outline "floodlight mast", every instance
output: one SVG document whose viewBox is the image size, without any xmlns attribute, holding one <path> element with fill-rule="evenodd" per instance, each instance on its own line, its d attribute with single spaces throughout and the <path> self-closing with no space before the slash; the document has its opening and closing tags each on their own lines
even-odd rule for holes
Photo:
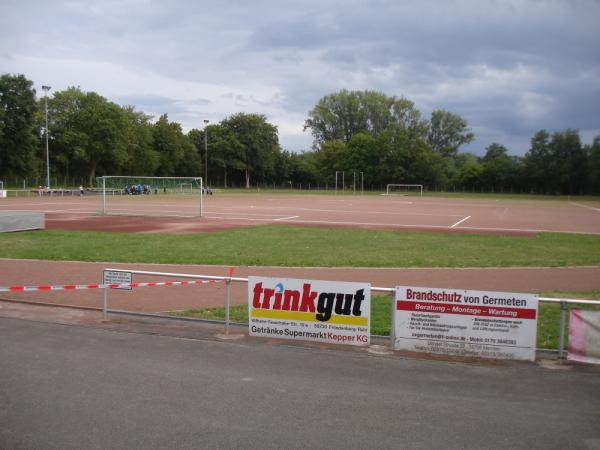
<svg viewBox="0 0 600 450">
<path fill-rule="evenodd" d="M 205 159 L 205 178 L 203 181 L 205 186 L 209 185 L 208 184 L 208 160 L 207 139 L 207 128 L 209 121 L 208 119 L 204 119 L 203 121 L 205 125 L 204 134 Z"/>
<path fill-rule="evenodd" d="M 50 178 L 49 157 L 49 144 L 48 135 L 49 131 L 48 126 L 48 109 L 47 94 L 49 90 L 50 92 L 51 87 L 47 85 L 43 85 L 42 88 L 44 92 L 45 104 L 45 133 L 46 155 L 46 185 L 49 190 L 50 188 Z"/>
</svg>

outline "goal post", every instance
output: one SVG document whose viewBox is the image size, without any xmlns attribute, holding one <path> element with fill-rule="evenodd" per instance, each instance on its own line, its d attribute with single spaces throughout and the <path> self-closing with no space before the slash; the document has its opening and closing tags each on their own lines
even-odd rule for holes
<svg viewBox="0 0 600 450">
<path fill-rule="evenodd" d="M 184 193 L 193 194 L 194 186 L 194 184 L 192 183 L 184 182 L 179 184 L 180 193 Z"/>
<path fill-rule="evenodd" d="M 196 217 L 203 217 L 203 179 L 199 177 L 160 177 L 138 176 L 103 176 L 96 179 L 96 189 L 100 196 L 99 214 L 104 215 L 159 216 Z"/>
<path fill-rule="evenodd" d="M 423 196 L 423 184 L 387 184 L 386 191 L 386 195 L 416 195 Z"/>
</svg>

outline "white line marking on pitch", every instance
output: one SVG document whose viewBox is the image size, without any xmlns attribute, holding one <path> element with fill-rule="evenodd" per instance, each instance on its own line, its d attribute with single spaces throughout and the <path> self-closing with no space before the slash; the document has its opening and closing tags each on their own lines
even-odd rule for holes
<svg viewBox="0 0 600 450">
<path fill-rule="evenodd" d="M 468 216 L 466 217 L 452 225 L 450 228 L 454 228 L 460 224 L 471 218 L 471 216 Z"/>
<path fill-rule="evenodd" d="M 577 203 L 573 202 L 568 202 L 572 205 L 588 209 L 596 211 L 600 211 L 600 209 Z"/>
<path fill-rule="evenodd" d="M 301 216 L 289 216 L 287 217 L 283 217 L 275 219 L 273 220 L 279 221 L 288 220 L 298 218 Z"/>
<path fill-rule="evenodd" d="M 407 224 L 388 224 L 380 223 L 358 222 L 330 221 L 312 220 L 290 220 L 291 223 L 308 224 L 335 225 L 348 225 L 371 226 L 389 228 L 432 229 L 448 229 L 448 225 L 423 225 L 415 224 L 411 225 Z M 588 235 L 600 235 L 598 232 L 541 229 L 511 228 L 475 227 L 470 227 L 461 227 L 462 230 L 486 231 L 507 232 L 527 232 L 538 233 L 543 232 L 564 233 Z M 277 219 L 255 219 L 244 217 L 218 217 L 204 216 L 205 219 L 212 219 L 222 221 L 233 220 L 262 222 L 268 223 Z"/>
<path fill-rule="evenodd" d="M 233 215 L 246 214 L 250 216 L 258 216 L 271 217 L 275 217 L 277 218 L 272 220 L 280 220 L 279 218 L 280 214 L 275 214 L 253 213 L 241 213 L 240 211 L 234 212 L 220 212 L 214 211 L 208 210 L 210 211 L 204 211 L 209 214 L 228 215 Z M 293 216 L 296 217 L 300 217 L 298 216 Z"/>
<path fill-rule="evenodd" d="M 323 209 L 290 207 L 262 207 L 261 210 L 270 210 L 283 211 L 287 210 L 296 211 L 324 212 L 333 213 L 355 214 L 356 210 Z M 441 213 L 436 214 L 428 213 L 416 213 L 381 211 L 373 211 L 365 210 L 371 215 L 375 214 L 390 215 L 419 216 L 446 217 L 463 217 L 462 215 Z M 221 208 L 211 205 L 211 209 L 234 209 L 239 213 L 241 208 Z M 221 214 L 215 211 L 214 210 L 213 214 Z"/>
</svg>

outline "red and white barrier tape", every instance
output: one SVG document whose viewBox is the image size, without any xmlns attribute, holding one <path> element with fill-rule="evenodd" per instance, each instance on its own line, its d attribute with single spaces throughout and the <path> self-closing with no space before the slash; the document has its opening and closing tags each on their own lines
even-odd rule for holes
<svg viewBox="0 0 600 450">
<path fill-rule="evenodd" d="M 99 289 L 118 289 L 144 287 L 173 286 L 196 285 L 219 283 L 225 280 L 195 280 L 191 281 L 177 281 L 155 282 L 133 283 L 111 284 L 89 284 L 67 285 L 49 285 L 27 286 L 16 285 L 14 286 L 0 286 L 0 292 L 20 292 L 43 291 L 63 291 L 76 290 Z"/>
</svg>

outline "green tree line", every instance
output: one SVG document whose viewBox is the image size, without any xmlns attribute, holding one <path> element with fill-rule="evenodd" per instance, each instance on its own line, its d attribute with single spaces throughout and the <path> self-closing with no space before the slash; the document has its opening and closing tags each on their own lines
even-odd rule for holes
<svg viewBox="0 0 600 450">
<path fill-rule="evenodd" d="M 277 128 L 261 114 L 236 113 L 219 122 L 184 133 L 179 123 L 172 122 L 165 113 L 156 120 L 131 106 L 120 106 L 93 92 L 84 92 L 76 86 L 57 92 L 47 98 L 38 98 L 32 82 L 23 75 L 4 74 L 0 78 L 0 178 L 9 186 L 15 179 L 45 180 L 45 101 L 48 105 L 51 179 L 80 180 L 91 186 L 100 175 L 203 176 L 207 159 L 209 184 L 230 187 L 278 186 L 330 187 L 334 185 L 336 171 L 361 175 L 365 188 L 379 189 L 390 183 L 417 183 L 436 190 L 481 190 L 499 192 L 528 192 L 544 194 L 600 194 L 600 135 L 589 145 L 582 144 L 578 131 L 571 129 L 549 133 L 542 129 L 532 137 L 530 148 L 523 157 L 509 155 L 508 149 L 500 143 L 490 144 L 483 157 L 460 151 L 460 147 L 472 141 L 474 136 L 465 120 L 452 112 L 438 109 L 425 119 L 411 100 L 374 91 L 340 91 L 324 96 L 308 113 L 305 125 L 314 138 L 312 149 L 299 153 L 281 150 Z"/>
</svg>

